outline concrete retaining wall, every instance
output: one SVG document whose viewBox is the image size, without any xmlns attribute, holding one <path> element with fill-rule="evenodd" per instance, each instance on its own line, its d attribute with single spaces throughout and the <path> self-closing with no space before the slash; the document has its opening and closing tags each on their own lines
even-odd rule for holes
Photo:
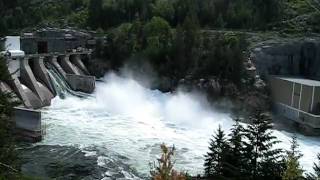
<svg viewBox="0 0 320 180">
<path fill-rule="evenodd" d="M 42 139 L 42 135 L 41 116 L 41 112 L 24 108 L 18 107 L 16 107 L 14 113 L 13 119 L 15 123 L 17 131 L 17 133 L 21 138 L 33 141 L 34 142 L 40 141 Z"/>
<path fill-rule="evenodd" d="M 94 91 L 95 87 L 95 77 L 93 76 L 86 76 L 71 74 L 66 74 L 66 77 L 67 81 L 73 90 L 77 91 L 81 91 L 87 93 L 92 93 Z"/>
<path fill-rule="evenodd" d="M 311 129 L 316 129 L 314 130 L 320 129 L 320 116 L 318 115 L 314 115 L 291 107 L 280 103 L 275 103 L 277 104 L 274 104 L 275 111 L 280 115 L 290 120 L 294 121 L 302 126 L 305 126 Z"/>
</svg>

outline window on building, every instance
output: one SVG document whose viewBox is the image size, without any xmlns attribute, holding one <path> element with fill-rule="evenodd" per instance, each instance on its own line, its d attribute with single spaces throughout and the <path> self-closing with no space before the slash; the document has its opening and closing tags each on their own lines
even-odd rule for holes
<svg viewBox="0 0 320 180">
<path fill-rule="evenodd" d="M 38 53 L 41 54 L 48 53 L 48 43 L 45 41 L 40 41 L 42 42 L 38 42 Z"/>
</svg>

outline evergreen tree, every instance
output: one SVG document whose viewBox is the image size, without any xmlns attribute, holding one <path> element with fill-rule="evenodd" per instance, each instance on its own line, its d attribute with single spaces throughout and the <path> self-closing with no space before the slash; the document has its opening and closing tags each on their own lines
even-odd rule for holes
<svg viewBox="0 0 320 180">
<path fill-rule="evenodd" d="M 18 159 L 16 159 L 15 146 L 13 135 L 13 124 L 10 118 L 13 112 L 13 105 L 17 105 L 11 101 L 10 100 L 12 96 L 12 95 L 6 92 L 2 92 L 0 89 L 0 180 L 1 178 L 8 179 L 13 179 L 13 178 L 17 172 L 16 173 L 15 167 L 16 163 L 14 162 Z M 7 80 L 9 76 L 4 58 L 0 56 L 0 83 L 1 83 Z"/>
<path fill-rule="evenodd" d="M 298 149 L 299 149 L 299 144 L 298 144 L 296 136 L 292 137 L 292 138 L 290 151 L 287 151 L 286 160 L 286 169 L 282 177 L 282 180 L 299 180 L 304 179 L 303 176 L 303 170 L 299 163 L 299 159 L 303 156 L 302 155 Z"/>
<path fill-rule="evenodd" d="M 230 148 L 226 164 L 228 168 L 228 172 L 227 177 L 234 179 L 238 179 L 243 178 L 243 170 L 244 164 L 243 166 L 244 159 L 243 152 L 244 140 L 243 142 L 244 136 L 244 130 L 243 126 L 239 123 L 240 121 L 241 120 L 237 119 L 235 124 L 231 130 L 231 132 L 229 135 L 230 139 L 228 141 Z"/>
<path fill-rule="evenodd" d="M 182 27 L 183 31 L 184 45 L 184 51 L 186 59 L 187 60 L 190 67 L 196 67 L 199 59 L 199 55 L 200 53 L 198 49 L 200 45 L 200 41 L 201 37 L 199 31 L 200 33 L 200 30 L 197 16 L 192 14 L 189 14 L 186 18 L 184 22 Z"/>
<path fill-rule="evenodd" d="M 88 11 L 89 15 L 88 19 L 88 23 L 91 27 L 95 29 L 99 28 L 102 22 L 102 10 L 103 12 L 102 4 L 102 0 L 90 0 Z"/>
<path fill-rule="evenodd" d="M 314 170 L 318 179 L 320 179 L 320 154 L 318 154 L 318 159 L 319 163 L 318 164 L 314 164 Z"/>
<path fill-rule="evenodd" d="M 250 119 L 251 123 L 246 129 L 245 136 L 248 140 L 245 144 L 245 157 L 247 165 L 246 169 L 246 173 L 250 179 L 265 179 L 267 180 L 280 179 L 283 171 L 284 163 L 280 160 L 282 152 L 280 149 L 275 149 L 274 145 L 278 143 L 277 138 L 273 136 L 271 131 L 272 125 L 270 121 L 270 116 L 257 111 Z"/>
<path fill-rule="evenodd" d="M 205 173 L 206 177 L 211 178 L 215 177 L 216 178 L 221 178 L 225 177 L 227 168 L 226 165 L 226 158 L 228 153 L 229 147 L 227 141 L 226 136 L 224 132 L 221 128 L 220 125 L 216 133 L 210 141 L 209 151 L 205 156 L 205 161 L 204 165 L 205 169 Z"/>
<path fill-rule="evenodd" d="M 176 69 L 176 72 L 175 70 L 174 74 L 179 77 L 183 77 L 183 74 L 184 76 L 187 69 L 187 60 L 185 52 L 184 33 L 183 29 L 179 24 L 176 29 L 175 37 L 174 42 L 174 57 L 175 61 L 172 61 L 173 65 L 172 64 L 173 68 L 171 69 Z"/>
<path fill-rule="evenodd" d="M 315 174 L 311 173 L 307 174 L 307 178 L 305 179 L 310 180 L 319 180 L 320 178 L 320 155 L 319 153 L 317 157 L 318 159 L 318 163 L 315 163 L 313 168 L 315 172 Z"/>
</svg>

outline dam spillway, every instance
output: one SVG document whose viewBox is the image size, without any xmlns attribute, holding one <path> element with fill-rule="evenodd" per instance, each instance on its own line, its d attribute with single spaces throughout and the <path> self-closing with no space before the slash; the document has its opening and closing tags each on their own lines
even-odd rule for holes
<svg viewBox="0 0 320 180">
<path fill-rule="evenodd" d="M 81 36 L 70 34 L 64 31 L 56 33 L 44 31 L 40 31 L 31 37 L 28 34 L 22 37 L 16 36 L 8 36 L 5 43 L 6 51 L 3 52 L 7 66 L 7 71 L 10 77 L 9 79 L 0 83 L 0 91 L 10 93 L 18 100 L 20 105 L 15 108 L 13 119 L 15 123 L 17 135 L 22 138 L 33 141 L 41 141 L 43 132 L 41 120 L 41 111 L 38 109 L 51 105 L 51 101 L 57 94 L 52 77 L 48 72 L 53 69 L 63 78 L 72 90 L 87 93 L 92 93 L 95 88 L 95 77 L 91 76 L 87 68 L 84 64 L 83 60 L 90 61 L 92 50 L 84 47 L 87 45 L 86 41 L 89 37 L 81 35 Z"/>
<path fill-rule="evenodd" d="M 2 82 L 2 91 L 7 91 L 12 93 L 21 100 L 21 106 L 16 109 L 15 118 L 16 125 L 18 129 L 27 132 L 22 135 L 30 136 L 35 140 L 41 139 L 42 130 L 41 127 L 41 112 L 37 109 L 50 105 L 53 98 L 57 95 L 52 79 L 49 75 L 48 68 L 55 68 L 70 86 L 72 90 L 88 93 L 92 93 L 95 88 L 95 76 L 89 76 L 85 67 L 74 64 L 69 60 L 70 57 L 77 58 L 78 62 L 82 62 L 80 56 L 87 55 L 89 53 L 71 53 L 73 54 L 55 55 L 46 54 L 40 55 L 31 55 L 18 59 L 7 59 L 9 65 L 8 70 L 11 75 L 11 80 L 7 82 Z M 72 67 L 75 71 L 71 71 Z M 60 58 L 60 61 L 55 60 Z"/>
</svg>

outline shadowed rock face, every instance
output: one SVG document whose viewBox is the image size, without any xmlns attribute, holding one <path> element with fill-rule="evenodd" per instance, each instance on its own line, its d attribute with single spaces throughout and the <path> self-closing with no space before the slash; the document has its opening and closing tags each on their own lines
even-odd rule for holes
<svg viewBox="0 0 320 180">
<path fill-rule="evenodd" d="M 101 156 L 103 154 L 99 154 L 99 150 L 95 150 L 97 154 L 89 156 L 77 148 L 73 147 L 61 146 L 37 146 L 35 147 L 27 147 L 20 150 L 22 165 L 21 170 L 23 174 L 38 177 L 42 179 L 56 179 L 60 180 L 79 179 L 91 180 L 104 178 L 107 179 L 126 179 L 127 175 L 132 173 L 132 176 L 138 177 L 133 170 L 123 163 L 116 160 L 105 161 L 103 166 L 98 166 L 98 156 Z"/>
<path fill-rule="evenodd" d="M 250 58 L 254 63 L 256 67 L 258 74 L 263 76 L 272 75 L 282 75 L 303 76 L 309 78 L 320 80 L 320 69 L 318 68 L 320 65 L 320 44 L 318 40 L 306 39 L 301 40 L 293 40 L 289 42 L 284 42 L 280 43 L 270 42 L 264 43 L 257 46 L 253 49 Z"/>
</svg>

